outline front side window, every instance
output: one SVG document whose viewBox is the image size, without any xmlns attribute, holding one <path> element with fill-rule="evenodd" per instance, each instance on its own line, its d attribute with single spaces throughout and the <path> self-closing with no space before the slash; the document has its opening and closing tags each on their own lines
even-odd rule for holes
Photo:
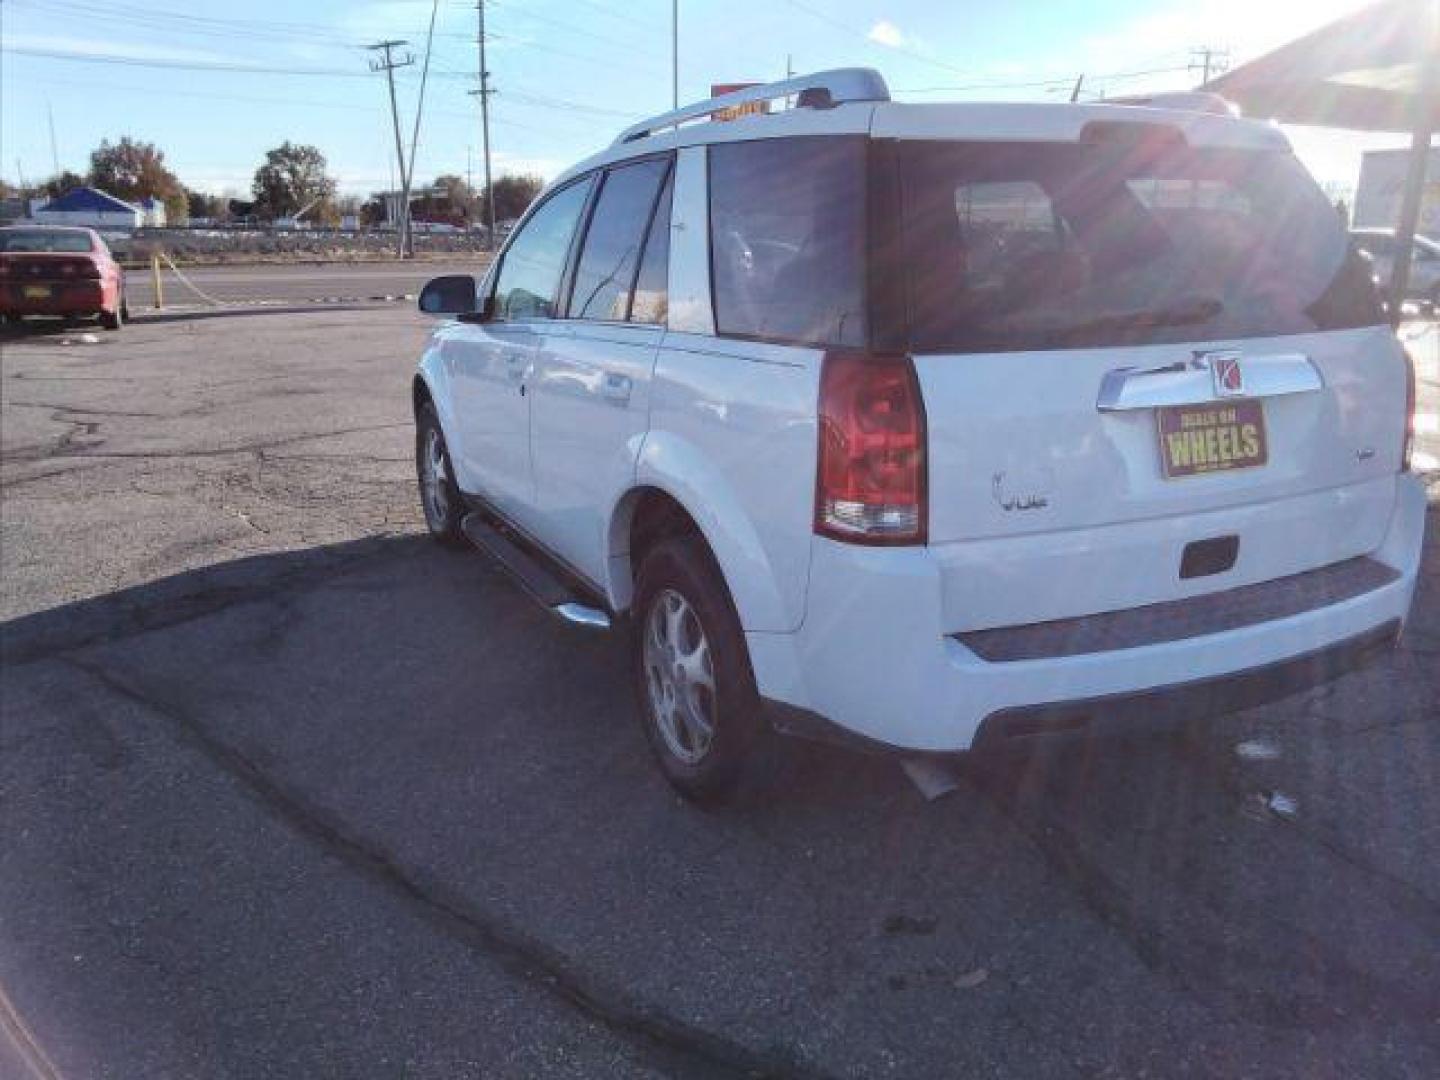
<svg viewBox="0 0 1440 1080">
<path fill-rule="evenodd" d="M 914 348 L 927 351 L 1041 350 L 1272 336 L 1377 324 L 1383 319 L 1362 260 L 1356 258 L 1329 202 L 1294 157 L 1283 152 L 1191 147 L 1171 140 L 1155 145 L 1083 141 L 1076 143 L 901 143 L 900 154 L 908 256 L 911 331 Z"/>
<path fill-rule="evenodd" d="M 573 318 L 623 322 L 628 316 L 634 283 L 647 230 L 659 191 L 668 170 L 668 159 L 654 158 L 611 169 L 607 174 L 588 227 L 574 277 L 569 314 Z"/>
<path fill-rule="evenodd" d="M 506 251 L 499 272 L 494 295 L 494 314 L 497 319 L 515 320 L 553 317 L 561 279 L 571 242 L 592 182 L 587 179 L 571 185 L 554 194 L 527 220 Z"/>
<path fill-rule="evenodd" d="M 810 136 L 713 145 L 708 149 L 712 274 L 716 322 L 719 333 L 766 340 L 823 345 L 863 345 L 866 339 L 864 285 L 866 200 L 865 139 L 861 136 Z"/>
</svg>

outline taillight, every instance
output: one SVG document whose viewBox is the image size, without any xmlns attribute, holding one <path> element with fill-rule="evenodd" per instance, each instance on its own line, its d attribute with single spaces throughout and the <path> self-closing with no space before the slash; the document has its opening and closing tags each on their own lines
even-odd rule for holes
<svg viewBox="0 0 1440 1080">
<path fill-rule="evenodd" d="M 98 279 L 102 276 L 98 263 L 92 259 L 78 259 L 73 262 L 73 271 L 77 276 L 92 279 Z"/>
<path fill-rule="evenodd" d="M 1406 405 L 1404 431 L 1402 446 L 1401 471 L 1411 470 L 1415 436 L 1417 401 L 1416 371 L 1414 360 L 1407 349 L 1402 349 L 1406 367 Z"/>
<path fill-rule="evenodd" d="M 832 353 L 824 357 L 820 383 L 818 469 L 814 528 L 817 533 L 847 542 L 867 544 L 919 544 L 926 540 L 926 427 L 918 383 L 912 362 L 908 358 Z"/>
</svg>

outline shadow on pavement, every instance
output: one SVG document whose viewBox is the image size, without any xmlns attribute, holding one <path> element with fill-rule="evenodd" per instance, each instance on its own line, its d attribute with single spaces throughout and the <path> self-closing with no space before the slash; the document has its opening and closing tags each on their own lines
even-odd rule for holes
<svg viewBox="0 0 1440 1080">
<path fill-rule="evenodd" d="M 658 778 L 633 715 L 623 641 L 558 625 L 479 559 L 407 535 L 240 559 L 0 625 L 0 655 L 7 667 L 52 661 L 161 717 L 316 851 L 390 891 L 440 932 L 503 961 L 599 1023 L 725 1073 L 800 1075 L 1135 1074 L 1181 1060 L 1192 1075 L 1301 1074 L 1320 1060 L 1339 1075 L 1423 1072 L 1440 1062 L 1434 1027 L 1440 911 L 1437 678 L 1426 640 L 1327 690 L 1266 710 L 1155 735 L 1074 739 L 970 759 L 952 796 L 924 803 L 890 760 L 791 744 L 731 808 L 700 812 L 678 801 Z"/>
</svg>

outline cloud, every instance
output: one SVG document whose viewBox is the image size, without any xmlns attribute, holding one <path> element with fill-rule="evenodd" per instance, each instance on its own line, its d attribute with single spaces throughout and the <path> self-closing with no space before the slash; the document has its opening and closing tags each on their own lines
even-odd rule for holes
<svg viewBox="0 0 1440 1080">
<path fill-rule="evenodd" d="M 867 36 L 870 41 L 887 47 L 899 49 L 910 43 L 906 35 L 892 22 L 883 19 L 876 22 L 869 31 Z"/>
</svg>

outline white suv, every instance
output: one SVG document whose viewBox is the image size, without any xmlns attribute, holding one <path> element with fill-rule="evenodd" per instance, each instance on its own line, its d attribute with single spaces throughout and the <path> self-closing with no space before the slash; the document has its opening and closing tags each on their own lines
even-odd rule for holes
<svg viewBox="0 0 1440 1080">
<path fill-rule="evenodd" d="M 429 338 L 413 387 L 421 493 L 433 535 L 486 548 L 549 608 L 576 623 L 633 626 L 633 679 L 648 737 L 669 780 L 691 798 L 721 794 L 767 728 L 926 752 L 1079 726 L 1126 711 L 1219 711 L 1323 680 L 1399 634 L 1416 582 L 1426 504 L 1421 483 L 1407 471 L 1414 381 L 1359 256 L 1280 132 L 1193 97 L 1140 104 L 894 104 L 877 73 L 846 69 L 742 91 L 635 125 L 606 150 L 563 174 L 532 207 L 483 281 L 451 276 L 427 284 L 420 309 L 450 316 Z"/>
</svg>

